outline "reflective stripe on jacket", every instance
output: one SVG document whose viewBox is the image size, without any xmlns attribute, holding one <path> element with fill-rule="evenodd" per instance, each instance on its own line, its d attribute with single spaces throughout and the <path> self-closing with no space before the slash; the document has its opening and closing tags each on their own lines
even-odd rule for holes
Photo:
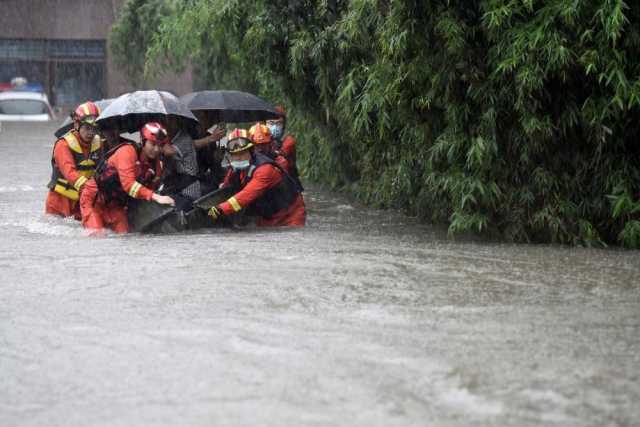
<svg viewBox="0 0 640 427">
<path fill-rule="evenodd" d="M 110 150 L 105 160 L 98 166 L 98 170 L 94 179 L 97 185 L 102 202 L 108 204 L 114 201 L 120 205 L 125 206 L 130 198 L 150 200 L 154 190 L 158 187 L 162 171 L 162 163 L 159 159 L 148 164 L 141 161 L 141 154 L 134 143 L 122 139 L 120 144 Z"/>
<path fill-rule="evenodd" d="M 251 181 L 259 168 L 267 167 L 271 167 L 277 170 L 277 175 L 274 175 L 274 184 L 261 194 L 252 194 L 248 195 L 249 204 L 238 199 L 237 194 L 226 201 L 234 213 L 246 208 L 250 208 L 250 213 L 257 215 L 264 218 L 270 218 L 278 212 L 289 207 L 296 199 L 299 193 L 301 192 L 294 179 L 275 161 L 269 157 L 256 152 L 254 155 L 254 161 L 249 170 L 245 173 L 241 173 L 235 172 L 230 176 L 229 183 L 239 189 L 248 189 L 247 186 Z M 223 211 L 226 211 L 225 206 L 223 206 Z"/>
<path fill-rule="evenodd" d="M 83 150 L 78 136 L 75 131 L 71 131 L 54 144 L 54 152 L 58 143 L 65 143 L 69 150 L 73 158 L 75 171 L 79 175 L 75 180 L 71 177 L 64 175 L 56 162 L 55 155 L 52 155 L 52 175 L 48 187 L 52 190 L 70 199 L 75 201 L 79 199 L 79 189 L 95 174 L 95 169 L 99 161 L 102 154 L 102 143 L 98 135 L 95 136 L 86 155 Z"/>
</svg>

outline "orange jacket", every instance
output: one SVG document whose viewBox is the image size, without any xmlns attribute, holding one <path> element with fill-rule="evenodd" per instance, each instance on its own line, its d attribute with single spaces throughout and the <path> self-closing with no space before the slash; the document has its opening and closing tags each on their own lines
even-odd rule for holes
<svg viewBox="0 0 640 427">
<path fill-rule="evenodd" d="M 129 196 L 141 199 L 150 200 L 153 194 L 153 189 L 157 188 L 162 171 L 162 164 L 159 160 L 148 162 L 141 158 L 135 148 L 128 144 L 117 149 L 107 160 L 107 165 L 112 166 L 116 171 L 122 188 Z M 81 193 L 80 204 L 83 226 L 88 229 L 100 230 L 106 227 L 113 229 L 116 233 L 127 233 L 129 228 L 126 207 L 121 205 L 116 201 L 106 204 L 102 198 L 98 196 L 98 189 L 95 179 L 90 179 Z M 143 185 L 138 180 L 146 182 L 147 186 Z"/>
<path fill-rule="evenodd" d="M 295 164 L 296 154 L 296 145 L 297 143 L 295 139 L 292 135 L 288 134 L 284 138 L 282 142 L 281 150 L 284 154 L 288 160 L 292 160 Z"/>
<path fill-rule="evenodd" d="M 298 175 L 297 169 L 296 148 L 297 143 L 295 139 L 292 135 L 286 135 L 283 140 L 280 150 L 286 159 L 288 163 L 288 169 L 286 169 L 290 175 L 294 176 Z"/>
<path fill-rule="evenodd" d="M 158 187 L 160 178 L 162 173 L 162 163 L 158 160 L 154 161 L 146 161 L 141 153 L 139 156 L 135 148 L 131 145 L 127 144 L 117 149 L 107 161 L 107 165 L 115 168 L 118 174 L 121 186 L 125 193 L 134 198 L 147 200 L 151 200 L 154 190 Z M 148 187 L 137 180 L 143 175 L 147 175 L 149 183 L 147 183 Z M 150 176 L 149 170 L 153 171 L 154 178 Z M 147 179 L 142 180 L 147 182 Z"/>
<path fill-rule="evenodd" d="M 46 213 L 64 216 L 73 216 L 79 219 L 80 213 L 77 201 L 79 190 L 83 188 L 88 179 L 92 175 L 93 171 L 79 171 L 75 156 L 80 158 L 79 154 L 74 155 L 65 136 L 75 143 L 76 151 L 79 149 L 87 162 L 93 164 L 97 161 L 96 155 L 102 151 L 99 139 L 94 140 L 91 144 L 85 144 L 75 130 L 64 136 L 55 142 L 52 157 L 52 163 L 53 171 L 45 206 Z"/>
<path fill-rule="evenodd" d="M 276 155 L 274 159 L 277 164 L 284 170 L 288 172 L 289 172 L 290 165 L 288 161 L 284 156 L 280 155 Z"/>
<path fill-rule="evenodd" d="M 74 200 L 78 200 L 78 193 L 80 189 L 93 174 L 103 152 L 101 140 L 97 137 L 89 143 L 83 141 L 77 131 L 71 131 L 55 143 L 52 156 L 52 176 L 49 184 L 49 188 L 65 196 Z"/>
<path fill-rule="evenodd" d="M 264 164 L 255 169 L 252 178 L 245 184 L 241 184 L 242 188 L 233 196 L 226 201 L 217 206 L 225 215 L 230 215 L 246 208 L 263 196 L 268 190 L 279 185 L 284 178 L 283 173 L 276 167 L 270 164 Z M 295 226 L 303 226 L 306 215 L 303 199 L 301 194 L 297 194 L 295 202 L 287 208 L 279 211 L 269 219 L 261 218 L 257 219 L 256 224 L 262 226 L 278 226 L 282 225 Z M 224 181 L 223 186 L 227 186 L 232 184 L 233 170 L 230 168 Z M 244 183 L 247 176 L 247 171 L 242 171 L 239 176 L 242 183 Z"/>
<path fill-rule="evenodd" d="M 270 165 L 265 165 L 255 170 L 253 177 L 239 192 L 225 202 L 221 203 L 218 207 L 225 215 L 230 215 L 239 211 L 249 206 L 265 193 L 269 189 L 279 184 L 282 179 L 282 173 L 276 168 Z M 224 180 L 223 186 L 232 185 L 233 170 L 230 168 Z M 247 174 L 247 170 L 240 171 L 240 181 L 243 182 L 246 178 Z"/>
<path fill-rule="evenodd" d="M 59 139 L 55 144 L 53 152 L 53 157 L 56 165 L 66 180 L 75 184 L 78 179 L 82 176 L 77 170 L 75 161 L 67 142 L 65 139 Z M 80 145 L 84 155 L 88 156 L 90 145 L 81 143 Z"/>
</svg>

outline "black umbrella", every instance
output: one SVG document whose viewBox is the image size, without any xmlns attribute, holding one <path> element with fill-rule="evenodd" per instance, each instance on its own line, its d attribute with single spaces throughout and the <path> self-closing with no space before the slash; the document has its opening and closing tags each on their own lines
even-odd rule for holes
<svg viewBox="0 0 640 427">
<path fill-rule="evenodd" d="M 262 99 L 249 93 L 239 91 L 225 90 L 214 91 L 209 90 L 190 93 L 181 97 L 180 100 L 185 104 L 193 111 L 205 111 L 213 113 L 216 115 L 214 122 L 250 122 L 281 118 L 281 114 L 276 111 L 273 105 Z"/>
<path fill-rule="evenodd" d="M 58 130 L 56 130 L 54 134 L 57 138 L 61 138 L 73 128 L 73 121 L 69 115 L 62 124 Z M 98 107 L 101 112 L 115 99 L 102 99 L 94 102 Z"/>
<path fill-rule="evenodd" d="M 174 116 L 179 119 L 183 128 L 195 137 L 198 121 L 188 107 L 172 94 L 168 92 L 153 90 L 138 91 L 122 95 L 114 100 L 98 117 L 97 122 L 100 127 L 108 128 L 117 125 L 120 131 L 133 133 L 138 131 L 146 123 L 152 121 L 162 122 L 168 116 Z"/>
</svg>

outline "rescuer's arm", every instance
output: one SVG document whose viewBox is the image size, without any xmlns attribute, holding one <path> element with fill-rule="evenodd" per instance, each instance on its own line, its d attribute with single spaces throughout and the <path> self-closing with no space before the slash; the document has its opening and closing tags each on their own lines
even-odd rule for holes
<svg viewBox="0 0 640 427">
<path fill-rule="evenodd" d="M 255 170 L 253 177 L 245 187 L 226 201 L 216 207 L 225 215 L 229 215 L 240 211 L 248 206 L 259 198 L 269 189 L 277 185 L 282 179 L 281 172 L 271 165 L 267 164 L 260 167 Z"/>
<path fill-rule="evenodd" d="M 85 184 L 88 179 L 80 174 L 77 170 L 73 156 L 65 140 L 59 140 L 55 145 L 53 155 L 56 164 L 65 179 L 71 183 L 78 191 Z"/>
<path fill-rule="evenodd" d="M 296 160 L 296 141 L 294 137 L 290 135 L 287 135 L 282 142 L 282 146 L 281 151 L 286 158 L 289 162 L 295 164 Z"/>
<path fill-rule="evenodd" d="M 162 196 L 155 193 L 150 189 L 144 186 L 136 180 L 136 163 L 138 159 L 138 155 L 136 151 L 133 147 L 128 146 L 121 149 L 116 152 L 110 161 L 117 170 L 120 180 L 122 188 L 130 197 L 138 199 L 148 200 L 152 200 L 162 204 L 169 204 L 173 205 L 173 199 L 168 196 Z"/>
<path fill-rule="evenodd" d="M 278 155 L 275 159 L 276 163 L 285 171 L 288 171 L 289 169 L 289 163 L 287 159 L 283 156 L 282 155 Z"/>
<path fill-rule="evenodd" d="M 211 132 L 204 137 L 193 141 L 195 148 L 198 150 L 208 146 L 211 144 L 215 143 L 224 137 L 226 132 L 225 128 L 219 127 L 215 127 Z"/>
</svg>

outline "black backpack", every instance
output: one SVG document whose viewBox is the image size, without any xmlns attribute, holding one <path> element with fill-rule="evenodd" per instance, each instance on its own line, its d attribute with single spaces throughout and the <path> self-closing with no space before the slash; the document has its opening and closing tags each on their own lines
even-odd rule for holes
<svg viewBox="0 0 640 427">
<path fill-rule="evenodd" d="M 126 206 L 130 198 L 122 188 L 118 173 L 115 167 L 108 165 L 107 160 L 120 148 L 126 145 L 131 145 L 139 151 L 138 146 L 133 142 L 124 142 L 117 145 L 108 151 L 97 166 L 94 178 L 98 188 L 99 192 L 98 196 L 102 198 L 102 201 L 106 204 L 116 201 L 120 206 Z"/>
</svg>

